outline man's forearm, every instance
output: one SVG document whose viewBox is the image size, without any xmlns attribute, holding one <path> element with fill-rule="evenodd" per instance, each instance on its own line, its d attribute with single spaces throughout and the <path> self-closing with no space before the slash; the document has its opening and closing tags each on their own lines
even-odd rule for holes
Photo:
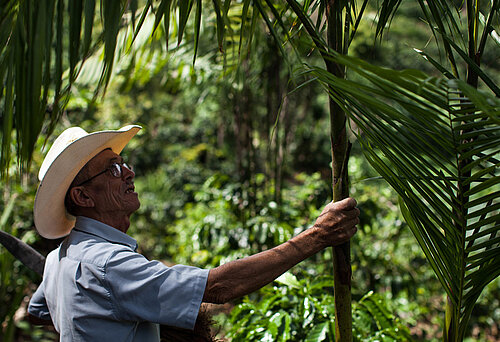
<svg viewBox="0 0 500 342">
<path fill-rule="evenodd" d="M 223 303 L 248 294 L 262 287 L 275 279 L 292 267 L 327 246 L 318 239 L 313 236 L 319 234 L 314 228 L 310 228 L 292 239 L 272 249 L 247 257 L 227 263 L 211 270 L 208 277 L 207 285 L 203 301 L 213 303 Z"/>
<path fill-rule="evenodd" d="M 356 233 L 356 226 L 359 222 L 359 211 L 356 207 L 356 201 L 351 197 L 335 203 L 331 202 L 325 207 L 316 221 L 314 226 L 288 241 L 272 249 L 238 260 L 234 261 L 210 270 L 204 295 L 203 301 L 213 303 L 223 303 L 248 294 L 269 283 L 298 263 L 311 256 L 327 246 L 334 246 L 349 240 Z"/>
</svg>

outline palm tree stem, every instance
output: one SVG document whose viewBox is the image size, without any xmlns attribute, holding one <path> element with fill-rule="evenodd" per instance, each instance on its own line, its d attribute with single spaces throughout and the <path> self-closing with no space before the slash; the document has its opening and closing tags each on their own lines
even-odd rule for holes
<svg viewBox="0 0 500 342">
<path fill-rule="evenodd" d="M 305 29 L 310 35 L 324 60 L 327 70 L 338 77 L 345 78 L 345 66 L 332 61 L 329 55 L 329 51 L 333 51 L 346 54 L 350 38 L 348 29 L 350 25 L 348 13 L 345 22 L 341 19 L 344 8 L 351 5 L 335 0 L 326 0 L 327 40 L 326 44 L 316 32 L 308 17 L 304 15 L 301 6 L 294 0 L 285 0 L 298 17 Z M 335 341 L 340 342 L 352 342 L 351 274 L 350 249 L 350 243 L 348 242 L 340 246 L 333 247 L 334 286 L 335 314 Z M 346 113 L 331 98 L 329 103 L 330 115 L 330 130 L 332 161 L 332 178 L 333 200 L 338 201 L 348 197 L 348 183 L 347 164 L 349 157 L 350 145 L 347 138 L 346 129 Z"/>
<path fill-rule="evenodd" d="M 340 342 L 351 342 L 353 338 L 352 333 L 351 283 L 350 241 L 339 246 L 333 247 L 334 289 L 335 313 L 335 341 Z M 333 200 L 338 201 L 348 197 L 348 181 L 347 166 L 350 148 L 347 137 L 346 126 L 346 114 L 342 108 L 330 98 L 329 106 L 330 112 L 330 131 L 332 162 L 332 180 Z M 340 1 L 328 0 L 326 4 L 327 36 L 327 43 L 329 48 L 340 53 L 346 53 L 348 42 L 345 38 L 345 34 L 350 35 L 345 29 L 342 18 L 344 6 Z M 339 78 L 345 78 L 345 67 L 328 59 L 325 59 L 327 70 Z M 346 15 L 346 26 L 348 16 Z"/>
</svg>

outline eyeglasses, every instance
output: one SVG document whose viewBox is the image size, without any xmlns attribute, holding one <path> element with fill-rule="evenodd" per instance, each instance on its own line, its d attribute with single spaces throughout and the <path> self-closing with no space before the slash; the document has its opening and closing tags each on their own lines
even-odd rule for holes
<svg viewBox="0 0 500 342">
<path fill-rule="evenodd" d="M 80 186 L 88 182 L 104 173 L 108 171 L 110 171 L 111 175 L 117 178 L 121 178 L 123 174 L 123 167 L 127 168 L 128 170 L 132 171 L 132 167 L 128 165 L 125 163 L 114 163 L 109 166 L 109 167 L 95 175 L 82 182 L 75 186 Z"/>
</svg>

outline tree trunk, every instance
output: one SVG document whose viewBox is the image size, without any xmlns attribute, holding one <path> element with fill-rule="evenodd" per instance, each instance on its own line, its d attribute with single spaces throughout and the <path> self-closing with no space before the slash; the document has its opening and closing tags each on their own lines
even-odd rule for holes
<svg viewBox="0 0 500 342">
<path fill-rule="evenodd" d="M 333 247 L 334 287 L 335 312 L 336 316 L 335 323 L 335 341 L 352 342 L 351 278 L 350 241 L 339 246 Z M 330 130 L 332 161 L 332 176 L 333 200 L 338 201 L 348 197 L 348 179 L 347 166 L 350 148 L 346 132 L 346 114 L 334 101 L 330 99 L 329 107 L 330 111 Z M 345 35 L 342 17 L 344 6 L 337 0 L 329 0 L 326 7 L 327 23 L 327 36 L 328 46 L 333 50 L 340 53 L 346 53 Z M 341 78 L 345 77 L 345 67 L 327 60 L 326 62 L 327 70 L 336 76 Z"/>
</svg>

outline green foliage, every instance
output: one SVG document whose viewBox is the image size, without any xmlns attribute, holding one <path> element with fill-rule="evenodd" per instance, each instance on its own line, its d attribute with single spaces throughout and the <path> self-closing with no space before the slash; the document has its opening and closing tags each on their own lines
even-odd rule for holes
<svg viewBox="0 0 500 342">
<path fill-rule="evenodd" d="M 23 292 L 19 290 L 26 286 L 27 282 L 26 277 L 21 270 L 22 266 L 19 261 L 16 261 L 14 257 L 7 252 L 3 252 L 3 247 L 0 247 L 0 294 L 4 304 L 0 310 L 0 320 L 6 325 L 3 328 L 3 334 L 6 340 L 10 340 L 14 337 L 15 327 L 14 316 L 17 309 L 21 303 L 24 296 Z"/>
<path fill-rule="evenodd" d="M 353 275 L 356 285 L 353 289 L 354 295 L 359 298 L 364 294 L 371 290 L 378 292 L 388 288 L 394 298 L 403 298 L 412 302 L 424 303 L 428 295 L 427 291 L 435 291 L 439 289 L 434 276 L 428 266 L 424 254 L 416 243 L 402 216 L 398 206 L 398 196 L 377 173 L 362 156 L 355 154 L 350 159 L 349 172 L 351 176 L 351 195 L 357 199 L 361 214 L 357 233 L 354 238 L 352 250 L 353 256 Z M 353 149 L 357 153 L 359 147 L 355 145 Z"/>
<path fill-rule="evenodd" d="M 498 205 L 500 177 L 496 168 L 499 142 L 498 127 L 500 102 L 495 98 L 479 92 L 463 82 L 431 79 L 425 74 L 415 71 L 394 72 L 345 57 L 338 58 L 369 82 L 363 86 L 363 96 L 358 91 L 359 84 L 325 74 L 317 68 L 317 75 L 322 78 L 326 76 L 329 86 L 335 83 L 335 92 L 331 95 L 341 106 L 356 108 L 350 116 L 360 129 L 356 134 L 363 147 L 367 159 L 398 193 L 401 198 L 401 207 L 406 220 L 448 296 L 453 313 L 449 316 L 451 340 L 463 340 L 470 313 L 479 295 L 485 286 L 499 275 L 500 265 L 498 238 Z"/>
<path fill-rule="evenodd" d="M 172 229 L 176 232 L 176 244 L 168 253 L 175 257 L 175 262 L 184 263 L 193 263 L 203 267 L 212 266 L 217 266 L 223 261 L 233 260 L 236 258 L 270 248 L 284 242 L 290 238 L 297 232 L 313 224 L 312 220 L 318 213 L 319 202 L 327 190 L 327 185 L 320 179 L 318 174 L 310 176 L 299 174 L 295 180 L 296 184 L 285 188 L 283 195 L 283 203 L 279 206 L 273 201 L 268 201 L 264 195 L 267 191 L 264 184 L 260 184 L 254 209 L 258 214 L 252 215 L 249 207 L 248 194 L 240 184 L 232 182 L 228 176 L 217 174 L 211 177 L 200 187 L 194 192 L 194 201 L 177 212 L 178 218 L 173 225 Z"/>
<path fill-rule="evenodd" d="M 233 341 L 306 341 L 310 342 L 333 341 L 335 332 L 335 313 L 333 307 L 333 278 L 329 276 L 313 277 L 305 275 L 299 279 L 290 273 L 286 273 L 274 282 L 273 286 L 267 286 L 258 293 L 258 300 L 246 300 L 233 309 L 229 318 L 230 329 L 227 336 Z M 355 341 L 407 341 L 411 340 L 408 328 L 401 323 L 398 317 L 392 314 L 388 302 L 381 296 L 370 292 L 353 305 L 353 335 Z"/>
</svg>

